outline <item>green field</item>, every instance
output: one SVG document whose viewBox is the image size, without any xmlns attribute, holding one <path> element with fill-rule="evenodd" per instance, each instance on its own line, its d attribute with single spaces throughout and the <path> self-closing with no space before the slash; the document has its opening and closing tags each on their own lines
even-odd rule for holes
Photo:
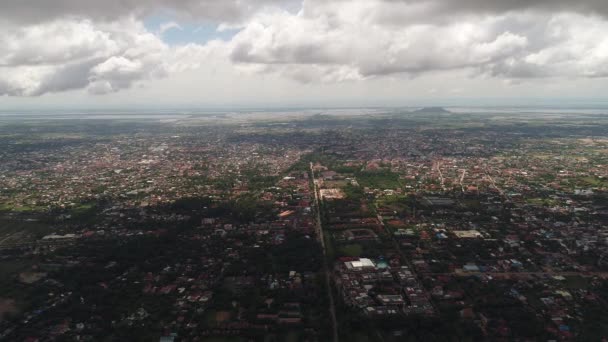
<svg viewBox="0 0 608 342">
<path fill-rule="evenodd" d="M 4 236 L 15 233 L 20 232 L 25 232 L 33 235 L 37 237 L 41 237 L 51 232 L 51 228 L 47 225 L 43 223 L 35 221 L 28 221 L 8 219 L 0 217 L 0 239 Z"/>
<path fill-rule="evenodd" d="M 17 205 L 11 204 L 4 203 L 0 204 L 0 212 L 7 212 L 26 213 L 30 212 L 34 213 L 39 212 L 43 212 L 47 210 L 47 208 L 45 207 L 38 207 L 23 205 Z"/>
<path fill-rule="evenodd" d="M 357 244 L 348 244 L 350 245 L 345 245 L 338 248 L 338 253 L 343 256 L 356 257 L 360 257 L 363 251 L 363 247 L 361 245 Z"/>
<path fill-rule="evenodd" d="M 388 171 L 379 171 L 377 172 L 365 172 L 357 173 L 356 178 L 360 186 L 383 190 L 388 189 L 397 189 L 401 187 L 398 174 Z"/>
</svg>

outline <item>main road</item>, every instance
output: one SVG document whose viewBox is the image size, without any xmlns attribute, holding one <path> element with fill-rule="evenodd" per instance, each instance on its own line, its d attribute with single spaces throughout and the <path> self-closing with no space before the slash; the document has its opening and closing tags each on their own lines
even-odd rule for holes
<svg viewBox="0 0 608 342">
<path fill-rule="evenodd" d="M 443 191 L 446 191 L 446 189 L 443 175 L 441 169 L 441 165 L 443 164 L 439 161 L 435 161 L 433 164 L 433 168 L 435 168 L 438 172 L 440 180 L 440 184 L 442 188 Z"/>
<path fill-rule="evenodd" d="M 330 277 L 330 269 L 327 256 L 322 224 L 320 214 L 320 204 L 319 206 L 320 197 L 319 190 L 315 179 L 313 165 L 311 161 L 310 166 L 310 170 L 312 179 L 314 196 L 316 227 L 316 235 L 322 247 L 324 260 L 323 265 L 323 269 L 325 276 L 326 285 L 328 293 L 330 314 L 332 322 L 333 338 L 333 342 L 338 342 L 339 340 L 337 325 L 336 313 L 333 294 Z"/>
<path fill-rule="evenodd" d="M 495 277 L 503 277 L 507 276 L 512 277 L 535 276 L 570 276 L 593 277 L 597 276 L 603 278 L 608 278 L 608 272 L 567 271 L 563 272 L 559 271 L 551 271 L 549 272 L 463 272 L 441 273 L 424 273 L 425 276 L 458 276 L 465 277 L 470 276 L 487 275 Z"/>
</svg>

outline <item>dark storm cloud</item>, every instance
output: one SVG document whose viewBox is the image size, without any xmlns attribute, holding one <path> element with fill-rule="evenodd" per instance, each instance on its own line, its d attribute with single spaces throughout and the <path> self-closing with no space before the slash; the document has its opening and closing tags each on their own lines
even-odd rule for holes
<svg viewBox="0 0 608 342">
<path fill-rule="evenodd" d="M 102 20 L 112 20 L 129 15 L 142 16 L 148 15 L 164 9 L 193 20 L 208 20 L 224 22 L 239 21 L 252 15 L 261 8 L 268 5 L 276 5 L 286 8 L 297 8 L 303 1 L 309 8 L 333 3 L 344 4 L 359 2 L 365 3 L 365 0 L 175 0 L 47 0 L 1 0 L 0 5 L 0 21 L 34 23 L 63 17 L 76 16 Z M 382 0 L 386 3 L 414 6 L 418 5 L 426 8 L 417 19 L 423 21 L 432 21 L 449 14 L 470 14 L 487 13 L 492 14 L 523 10 L 558 11 L 589 13 L 608 15 L 608 0 Z M 377 17 L 387 21 L 399 21 L 399 11 L 388 12 Z"/>
<path fill-rule="evenodd" d="M 29 95 L 38 96 L 50 92 L 57 92 L 75 89 L 83 88 L 87 86 L 89 82 L 88 77 L 89 77 L 90 69 L 97 64 L 101 62 L 101 60 L 92 60 L 71 64 L 60 68 L 46 77 L 44 77 L 35 91 Z"/>
<path fill-rule="evenodd" d="M 603 15 L 608 15 L 608 1 L 604 0 L 383 0 L 390 3 L 402 3 L 410 5 L 422 3 L 426 3 L 433 7 L 437 12 L 446 13 L 501 13 L 510 11 L 527 10 L 561 11 L 572 12 L 595 13 Z"/>
<path fill-rule="evenodd" d="M 445 3 L 462 3 L 461 7 L 474 10 L 498 11 L 498 12 L 523 9 L 532 9 L 574 12 L 595 12 L 601 14 L 608 14 L 608 1 L 604 0 L 512 0 L 514 1 L 496 0 L 491 1 L 485 0 L 460 0 L 458 1 L 448 1 Z"/>
<path fill-rule="evenodd" d="M 20 22 L 31 23 L 72 16 L 76 16 L 102 20 L 114 20 L 121 17 L 133 15 L 138 16 L 143 16 L 154 13 L 159 10 L 170 10 L 187 18 L 204 20 L 233 21 L 243 19 L 265 5 L 283 2 L 278 0 L 177 0 L 42 0 L 1 0 L 0 5 L 0 20 L 11 22 Z"/>
</svg>

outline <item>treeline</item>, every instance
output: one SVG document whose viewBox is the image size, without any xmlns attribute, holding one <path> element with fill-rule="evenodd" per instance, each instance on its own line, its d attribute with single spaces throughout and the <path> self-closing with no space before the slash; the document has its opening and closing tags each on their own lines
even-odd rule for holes
<svg viewBox="0 0 608 342">
<path fill-rule="evenodd" d="M 241 223 L 246 223 L 267 220 L 271 219 L 275 213 L 272 203 L 259 200 L 256 194 L 247 193 L 235 199 L 223 201 L 218 201 L 206 196 L 198 197 L 183 198 L 176 201 L 168 209 L 176 213 L 181 213 L 195 216 L 196 217 L 228 217 Z"/>
</svg>

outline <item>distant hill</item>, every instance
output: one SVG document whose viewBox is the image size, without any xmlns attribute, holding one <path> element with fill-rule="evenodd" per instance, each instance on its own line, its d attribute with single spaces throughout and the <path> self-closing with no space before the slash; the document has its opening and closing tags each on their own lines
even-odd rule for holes
<svg viewBox="0 0 608 342">
<path fill-rule="evenodd" d="M 425 114 L 447 114 L 451 113 L 451 112 L 442 107 L 425 107 L 420 109 L 419 109 L 412 112 L 412 113 Z"/>
</svg>

